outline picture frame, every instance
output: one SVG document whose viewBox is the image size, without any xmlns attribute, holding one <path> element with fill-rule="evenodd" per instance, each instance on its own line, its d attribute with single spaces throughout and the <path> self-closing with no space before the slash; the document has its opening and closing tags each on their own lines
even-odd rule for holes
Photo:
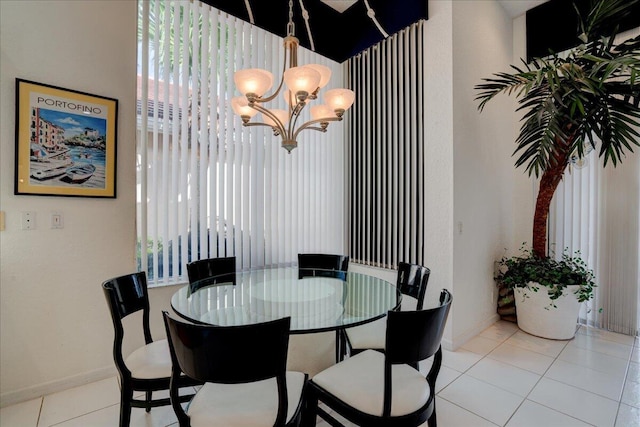
<svg viewBox="0 0 640 427">
<path fill-rule="evenodd" d="M 16 155 L 14 195 L 37 195 L 116 198 L 116 148 L 118 103 L 116 99 L 16 78 Z"/>
</svg>

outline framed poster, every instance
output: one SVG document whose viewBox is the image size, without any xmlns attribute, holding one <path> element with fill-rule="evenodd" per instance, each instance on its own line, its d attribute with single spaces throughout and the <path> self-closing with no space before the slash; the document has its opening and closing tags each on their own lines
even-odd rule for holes
<svg viewBox="0 0 640 427">
<path fill-rule="evenodd" d="M 116 141 L 118 100 L 20 79 L 16 79 L 16 143 L 15 194 L 116 198 Z"/>
</svg>

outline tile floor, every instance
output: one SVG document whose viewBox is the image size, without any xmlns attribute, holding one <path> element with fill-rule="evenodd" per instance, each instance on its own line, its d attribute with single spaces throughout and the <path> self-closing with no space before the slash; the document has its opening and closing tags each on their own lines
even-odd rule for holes
<svg viewBox="0 0 640 427">
<path fill-rule="evenodd" d="M 497 426 L 518 427 L 563 427 L 568 426 L 640 427 L 640 341 L 632 337 L 589 328 L 581 327 L 574 339 L 567 341 L 552 341 L 531 336 L 521 331 L 512 323 L 498 321 L 455 352 L 444 351 L 442 369 L 437 380 L 437 412 L 439 427 L 493 427 Z M 116 427 L 118 422 L 119 394 L 117 381 L 114 377 L 0 409 L 0 427 Z M 170 407 L 154 408 L 149 415 L 141 409 L 133 409 L 131 426 L 159 427 L 177 426 L 176 419 Z M 319 421 L 317 426 L 328 427 L 327 423 Z M 428 369 L 427 364 L 420 369 Z"/>
</svg>

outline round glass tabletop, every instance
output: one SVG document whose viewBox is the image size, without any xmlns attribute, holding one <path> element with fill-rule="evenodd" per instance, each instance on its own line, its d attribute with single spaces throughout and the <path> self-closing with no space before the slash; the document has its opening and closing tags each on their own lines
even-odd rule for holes
<svg viewBox="0 0 640 427">
<path fill-rule="evenodd" d="M 327 331 L 366 323 L 385 316 L 388 311 L 398 309 L 402 297 L 394 284 L 375 277 L 359 273 L 285 267 L 281 268 L 250 270 L 208 278 L 185 286 L 172 296 L 171 305 L 177 314 L 193 322 L 227 326 L 235 326 L 267 321 L 291 316 L 291 333 L 307 333 Z"/>
</svg>

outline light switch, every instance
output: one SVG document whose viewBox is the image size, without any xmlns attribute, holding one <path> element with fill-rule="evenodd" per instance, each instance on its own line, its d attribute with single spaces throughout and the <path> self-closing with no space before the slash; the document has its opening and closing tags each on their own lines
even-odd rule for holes
<svg viewBox="0 0 640 427">
<path fill-rule="evenodd" d="M 54 229 L 60 229 L 64 228 L 64 224 L 63 217 L 62 213 L 58 212 L 52 212 L 51 217 L 51 228 Z"/>
</svg>

